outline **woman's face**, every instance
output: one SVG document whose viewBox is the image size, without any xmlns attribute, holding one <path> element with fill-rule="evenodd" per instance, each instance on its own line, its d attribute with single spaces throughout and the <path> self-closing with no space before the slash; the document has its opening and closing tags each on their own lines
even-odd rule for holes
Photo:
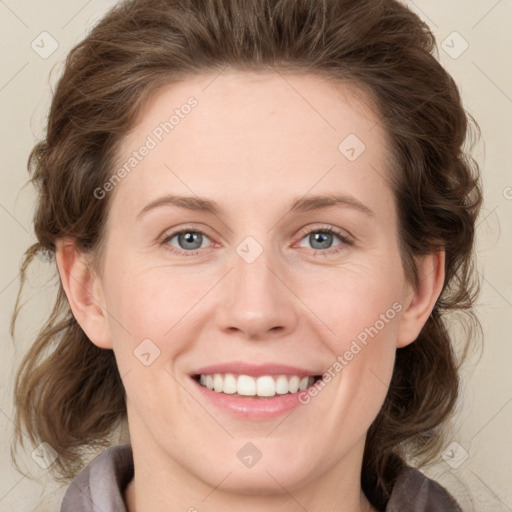
<svg viewBox="0 0 512 512">
<path fill-rule="evenodd" d="M 223 489 L 265 492 L 279 484 L 291 492 L 335 469 L 360 465 L 366 432 L 383 403 L 391 378 L 396 348 L 413 340 L 403 321 L 415 293 L 405 279 L 398 248 L 397 214 L 388 180 L 386 137 L 376 115 L 346 86 L 332 86 L 318 77 L 227 71 L 221 74 L 196 77 L 161 90 L 146 108 L 137 126 L 124 141 L 119 154 L 117 178 L 94 195 L 113 194 L 97 291 L 105 308 L 105 337 L 90 338 L 102 347 L 113 347 L 126 392 L 130 432 L 134 450 L 156 468 L 176 469 L 213 487 L 223 481 Z M 323 380 L 304 392 L 293 392 L 310 377 L 325 375 Z"/>
</svg>

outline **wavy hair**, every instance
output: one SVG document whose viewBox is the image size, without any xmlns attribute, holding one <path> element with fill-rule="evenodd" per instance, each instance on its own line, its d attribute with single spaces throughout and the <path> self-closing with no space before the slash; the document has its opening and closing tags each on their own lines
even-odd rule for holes
<svg viewBox="0 0 512 512">
<path fill-rule="evenodd" d="M 459 386 L 458 369 L 481 328 L 473 308 L 479 290 L 474 261 L 475 222 L 482 202 L 479 168 L 466 146 L 470 134 L 478 131 L 478 125 L 464 109 L 455 81 L 437 60 L 434 35 L 420 18 L 397 0 L 132 0 L 117 4 L 67 56 L 65 67 L 53 95 L 44 139 L 35 144 L 29 158 L 29 172 L 39 195 L 33 224 L 38 241 L 26 251 L 22 265 L 22 279 L 11 327 L 13 331 L 28 267 L 37 253 L 44 252 L 53 263 L 58 238 L 73 237 L 84 253 L 96 255 L 101 245 L 109 207 L 109 196 L 97 201 L 93 192 L 113 175 L 118 145 L 135 123 L 150 98 L 159 88 L 201 73 L 220 71 L 226 67 L 242 70 L 279 70 L 324 76 L 336 83 L 349 83 L 363 90 L 375 105 L 390 142 L 393 161 L 389 178 L 398 209 L 401 258 L 408 279 L 414 283 L 418 278 L 414 258 L 442 248 L 446 251 L 444 287 L 433 311 L 415 342 L 397 351 L 394 372 L 385 402 L 368 432 L 362 467 L 362 487 L 369 500 L 379 509 L 384 509 L 397 475 L 410 456 L 425 461 L 439 452 L 443 428 L 456 404 Z M 94 346 L 74 319 L 60 282 L 55 305 L 19 368 L 15 385 L 16 446 L 23 445 L 24 434 L 32 443 L 47 442 L 60 454 L 54 466 L 57 476 L 70 479 L 81 469 L 84 450 L 100 448 L 126 417 L 125 396 L 113 352 Z M 464 348 L 457 357 L 448 328 L 448 314 L 463 311 L 467 329 Z"/>
</svg>

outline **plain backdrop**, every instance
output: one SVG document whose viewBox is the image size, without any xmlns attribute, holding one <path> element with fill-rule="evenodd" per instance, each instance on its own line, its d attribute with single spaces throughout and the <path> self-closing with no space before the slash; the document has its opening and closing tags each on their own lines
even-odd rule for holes
<svg viewBox="0 0 512 512">
<path fill-rule="evenodd" d="M 509 368 L 512 357 L 512 280 L 511 273 L 512 235 L 512 75 L 511 67 L 512 47 L 512 0 L 416 0 L 406 2 L 431 27 L 438 41 L 439 58 L 458 83 L 466 108 L 477 120 L 482 130 L 482 138 L 472 153 L 481 166 L 485 200 L 478 226 L 478 269 L 483 283 L 478 309 L 484 332 L 484 349 L 480 360 L 467 365 L 463 373 L 464 391 L 450 436 L 434 465 L 424 470 L 453 492 L 466 510 L 497 512 L 512 511 L 512 373 Z M 0 72 L 1 140 L 1 161 L 0 214 L 2 257 L 0 276 L 0 325 L 2 336 L 0 360 L 0 512 L 29 511 L 58 511 L 63 488 L 55 484 L 31 456 L 32 447 L 23 454 L 24 476 L 11 466 L 10 451 L 13 422 L 12 393 L 15 367 L 29 346 L 51 305 L 56 282 L 53 266 L 36 259 L 27 284 L 25 308 L 14 340 L 9 336 L 8 327 L 19 283 L 19 265 L 23 252 L 35 239 L 32 228 L 34 192 L 27 182 L 26 162 L 30 149 L 42 135 L 53 84 L 60 74 L 65 56 L 114 2 L 103 0 L 24 0 L 0 0 L 0 28 L 2 36 L 2 60 Z"/>
</svg>

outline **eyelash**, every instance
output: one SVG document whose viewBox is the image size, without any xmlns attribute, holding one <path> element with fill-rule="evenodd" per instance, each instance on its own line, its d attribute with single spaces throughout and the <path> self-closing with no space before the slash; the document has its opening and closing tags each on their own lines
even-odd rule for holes
<svg viewBox="0 0 512 512">
<path fill-rule="evenodd" d="M 301 233 L 299 241 L 301 241 L 306 237 L 313 233 L 325 233 L 334 235 L 340 239 L 342 243 L 333 247 L 323 250 L 313 249 L 313 256 L 322 255 L 324 256 L 337 253 L 343 250 L 343 246 L 352 246 L 354 241 L 342 232 L 330 226 L 322 226 L 313 228 Z M 170 245 L 169 242 L 176 236 L 185 233 L 194 233 L 203 235 L 209 238 L 207 234 L 199 230 L 191 228 L 185 228 L 172 232 L 164 237 L 161 243 L 166 249 L 183 256 L 188 257 L 198 255 L 201 249 L 190 251 L 180 250 L 175 247 Z"/>
</svg>

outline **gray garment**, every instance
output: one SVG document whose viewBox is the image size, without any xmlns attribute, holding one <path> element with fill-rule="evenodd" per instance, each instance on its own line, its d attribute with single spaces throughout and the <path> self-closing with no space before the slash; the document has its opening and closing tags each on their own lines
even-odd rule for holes
<svg viewBox="0 0 512 512">
<path fill-rule="evenodd" d="M 109 447 L 91 461 L 89 465 L 74 479 L 66 492 L 62 503 L 61 512 L 127 512 L 123 497 L 124 489 L 133 477 L 134 471 L 132 452 L 130 444 Z M 463 512 L 448 492 L 439 484 L 423 475 L 420 471 L 407 467 L 400 473 L 387 506 L 384 512 Z"/>
</svg>

